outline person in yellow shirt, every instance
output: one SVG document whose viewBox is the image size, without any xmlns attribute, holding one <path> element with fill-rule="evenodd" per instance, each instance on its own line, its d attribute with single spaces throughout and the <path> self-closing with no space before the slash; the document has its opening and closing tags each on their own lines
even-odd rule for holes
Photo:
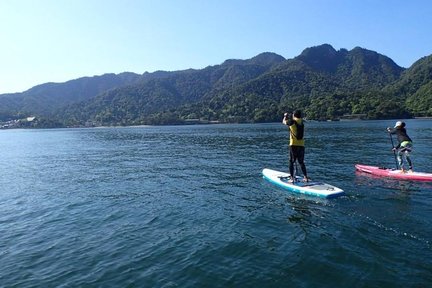
<svg viewBox="0 0 432 288">
<path fill-rule="evenodd" d="M 300 110 L 296 110 L 293 114 L 285 113 L 282 123 L 288 126 L 290 134 L 289 151 L 290 152 L 289 165 L 290 181 L 295 182 L 294 171 L 294 164 L 297 160 L 301 168 L 304 178 L 305 182 L 309 181 L 306 168 L 304 161 L 305 149 L 304 142 L 304 122 L 302 118 L 302 114 Z"/>
</svg>

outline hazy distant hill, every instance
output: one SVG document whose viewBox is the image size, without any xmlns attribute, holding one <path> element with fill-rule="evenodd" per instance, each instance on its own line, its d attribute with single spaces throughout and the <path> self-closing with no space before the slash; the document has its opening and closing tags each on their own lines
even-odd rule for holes
<svg viewBox="0 0 432 288">
<path fill-rule="evenodd" d="M 349 51 L 345 49 L 336 50 L 329 44 L 307 48 L 298 56 L 292 59 L 286 59 L 274 53 L 263 53 L 246 60 L 230 59 L 219 65 L 209 66 L 203 69 L 192 69 L 171 72 L 161 71 L 139 75 L 133 73 L 111 74 L 81 78 L 63 83 L 49 83 L 40 85 L 22 93 L 0 95 L 0 117 L 31 114 L 73 126 L 86 124 L 96 125 L 174 124 L 190 121 L 251 122 L 279 121 L 281 113 L 298 108 L 303 109 L 309 119 L 338 119 L 348 114 L 364 114 L 371 119 L 406 117 L 413 115 L 432 116 L 432 63 L 431 56 L 422 58 L 407 69 L 400 67 L 389 58 L 376 52 L 357 47 Z"/>
</svg>

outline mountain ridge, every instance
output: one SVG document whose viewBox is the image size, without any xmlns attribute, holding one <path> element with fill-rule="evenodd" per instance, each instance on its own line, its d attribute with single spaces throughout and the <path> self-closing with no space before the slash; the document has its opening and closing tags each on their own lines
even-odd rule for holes
<svg viewBox="0 0 432 288">
<path fill-rule="evenodd" d="M 407 117 L 432 114 L 428 93 L 431 91 L 430 55 L 418 60 L 409 68 L 400 67 L 389 57 L 357 46 L 351 50 L 344 49 L 336 50 L 328 43 L 304 49 L 301 54 L 291 59 L 287 59 L 275 53 L 269 52 L 261 53 L 249 59 L 229 59 L 218 65 L 208 66 L 202 69 L 191 69 L 176 71 L 158 71 L 139 74 L 129 72 L 80 78 L 62 83 L 47 83 L 36 86 L 22 93 L 0 95 L 0 117 L 29 114 L 44 118 L 52 118 L 66 126 L 80 126 L 90 123 L 94 125 L 182 124 L 193 118 L 205 121 L 234 122 L 261 122 L 274 121 L 279 118 L 282 112 L 296 107 L 304 110 L 310 119 L 324 120 L 341 118 L 344 114 L 366 113 L 369 119 L 403 116 Z M 392 101 L 405 99 L 403 107 L 394 107 Z M 418 107 L 417 102 L 425 103 L 428 107 Z M 384 99 L 385 105 L 374 98 Z"/>
</svg>

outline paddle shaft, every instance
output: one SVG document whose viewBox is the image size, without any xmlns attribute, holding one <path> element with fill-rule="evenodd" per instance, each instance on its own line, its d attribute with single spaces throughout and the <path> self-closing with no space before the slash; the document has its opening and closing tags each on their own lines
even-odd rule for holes
<svg viewBox="0 0 432 288">
<path fill-rule="evenodd" d="M 392 135 L 390 132 L 389 135 L 391 140 L 392 148 L 395 160 L 397 170 L 398 169 L 400 169 L 399 166 L 397 158 L 395 149 L 393 148 L 395 148 L 393 140 Z"/>
</svg>

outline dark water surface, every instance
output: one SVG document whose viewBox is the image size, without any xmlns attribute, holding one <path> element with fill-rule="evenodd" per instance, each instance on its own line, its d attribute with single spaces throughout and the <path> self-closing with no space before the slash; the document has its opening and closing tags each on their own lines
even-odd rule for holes
<svg viewBox="0 0 432 288">
<path fill-rule="evenodd" d="M 353 122 L 308 123 L 306 161 L 310 176 L 343 188 L 348 195 L 328 200 L 288 193 L 261 178 L 263 167 L 287 171 L 287 129 L 281 124 L 224 125 L 42 130 L 0 130 L 0 287 L 431 287 L 432 279 L 432 183 L 423 183 L 372 178 L 355 172 L 354 163 L 395 166 L 390 141 L 385 129 L 396 121 L 361 121 Z M 415 171 L 432 172 L 432 120 L 409 120 L 406 125 L 415 145 L 413 157 Z"/>
</svg>

